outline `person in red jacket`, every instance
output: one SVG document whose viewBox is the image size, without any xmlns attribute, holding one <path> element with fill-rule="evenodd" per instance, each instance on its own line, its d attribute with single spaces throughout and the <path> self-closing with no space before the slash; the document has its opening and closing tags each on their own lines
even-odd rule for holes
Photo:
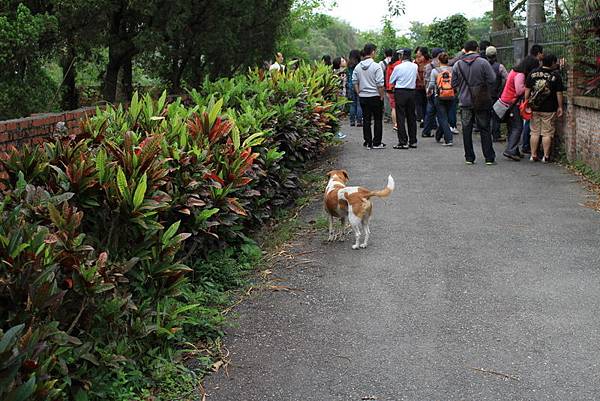
<svg viewBox="0 0 600 401">
<path fill-rule="evenodd" d="M 391 108 L 391 116 L 394 130 L 397 131 L 397 119 L 395 107 L 394 85 L 390 84 L 390 77 L 395 67 L 396 66 L 401 63 L 400 56 L 400 52 L 396 51 L 392 56 L 391 60 L 388 64 L 385 73 L 385 84 L 386 94 L 389 100 Z"/>
</svg>

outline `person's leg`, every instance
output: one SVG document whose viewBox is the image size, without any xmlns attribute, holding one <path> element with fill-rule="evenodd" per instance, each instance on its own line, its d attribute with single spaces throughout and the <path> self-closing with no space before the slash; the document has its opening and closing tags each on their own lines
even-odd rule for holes
<svg viewBox="0 0 600 401">
<path fill-rule="evenodd" d="M 393 93 L 386 93 L 386 97 L 388 98 L 390 104 L 391 110 L 391 115 L 393 128 L 397 128 L 396 108 L 395 99 L 395 94 Z"/>
<path fill-rule="evenodd" d="M 541 118 L 542 116 L 542 143 L 544 155 L 543 161 L 547 162 L 550 158 L 551 154 L 552 139 L 554 135 L 555 129 L 555 113 L 549 113 L 543 112 Z"/>
<path fill-rule="evenodd" d="M 450 105 L 448 115 L 448 123 L 450 127 L 456 129 L 457 125 L 457 117 L 458 99 L 455 98 L 455 99 L 450 102 Z"/>
<path fill-rule="evenodd" d="M 411 90 L 407 91 L 407 97 L 405 105 L 405 112 L 407 121 L 407 125 L 409 144 L 410 145 L 416 146 L 417 142 L 417 133 L 416 112 L 415 93 Z"/>
<path fill-rule="evenodd" d="M 499 142 L 500 138 L 500 121 L 498 117 L 493 108 L 491 108 L 490 111 L 490 131 L 492 138 L 493 142 Z M 492 99 L 493 103 L 495 103 L 495 99 Z"/>
<path fill-rule="evenodd" d="M 397 122 L 397 129 L 398 145 L 408 145 L 408 139 L 406 129 L 406 122 L 405 105 L 406 97 L 402 89 L 396 89 L 395 92 L 396 114 Z"/>
<path fill-rule="evenodd" d="M 371 124 L 372 112 L 367 98 L 360 98 L 360 102 L 361 108 L 363 112 L 363 118 L 362 120 L 363 124 L 362 129 L 363 127 L 363 135 L 364 141 L 367 147 L 372 147 L 373 143 L 371 128 Z"/>
<path fill-rule="evenodd" d="M 427 100 L 426 112 L 424 122 L 424 127 L 422 133 L 422 137 L 431 137 L 431 131 L 437 128 L 436 122 L 435 111 L 435 106 L 433 100 L 433 96 L 429 96 Z"/>
<path fill-rule="evenodd" d="M 378 146 L 382 144 L 383 127 L 383 123 L 384 103 L 379 97 L 370 98 L 374 122 L 374 127 L 373 146 Z"/>
<path fill-rule="evenodd" d="M 519 110 L 518 105 L 515 104 L 509 111 L 509 119 L 508 121 L 509 135 L 506 148 L 503 154 L 507 157 L 512 159 L 516 161 L 518 157 L 519 153 L 519 148 L 518 148 L 521 137 L 522 130 L 523 124 L 520 114 Z"/>
<path fill-rule="evenodd" d="M 363 125 L 363 113 L 362 108 L 358 94 L 355 93 L 356 103 L 356 122 L 358 127 L 362 127 Z"/>
<path fill-rule="evenodd" d="M 480 131 L 480 135 L 482 150 L 486 162 L 495 162 L 495 153 L 493 147 L 492 139 L 490 131 L 490 115 L 488 110 L 476 111 L 476 120 Z"/>
<path fill-rule="evenodd" d="M 451 105 L 451 101 L 447 101 L 436 99 L 435 103 L 439 128 L 441 132 L 443 137 L 446 144 L 453 142 L 453 138 L 448 121 L 448 116 L 450 109 Z M 437 134 L 435 139 L 438 139 Z"/>
<path fill-rule="evenodd" d="M 476 158 L 473 148 L 472 137 L 472 133 L 474 118 L 474 113 L 472 109 L 463 107 L 461 110 L 461 118 L 463 134 L 463 142 L 465 154 L 465 160 L 468 162 L 474 162 Z"/>
<path fill-rule="evenodd" d="M 423 121 L 424 119 L 425 114 L 426 110 L 426 101 L 425 90 L 420 89 L 415 91 L 416 105 L 416 117 L 418 121 Z"/>
<path fill-rule="evenodd" d="M 522 138 L 522 152 L 525 153 L 531 153 L 530 142 L 530 121 L 525 121 L 523 125 Z"/>
<path fill-rule="evenodd" d="M 538 156 L 538 149 L 541 138 L 542 126 L 541 128 L 540 116 L 539 112 L 534 111 L 531 118 L 529 126 L 530 126 L 530 149 L 531 153 L 530 160 L 535 161 L 539 160 L 537 154 Z"/>
</svg>

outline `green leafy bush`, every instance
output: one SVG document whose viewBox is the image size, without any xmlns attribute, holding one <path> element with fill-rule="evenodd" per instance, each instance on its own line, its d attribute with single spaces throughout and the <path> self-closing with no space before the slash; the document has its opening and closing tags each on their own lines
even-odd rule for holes
<svg viewBox="0 0 600 401">
<path fill-rule="evenodd" d="M 315 158 L 335 132 L 340 105 L 335 96 L 337 83 L 330 69 L 306 66 L 291 74 L 262 77 L 258 72 L 210 84 L 191 94 L 192 103 L 186 106 L 180 99 L 167 105 L 165 93 L 159 100 L 135 95 L 129 108 L 109 107 L 84 123 L 82 134 L 68 136 L 38 147 L 13 148 L 0 158 L 0 399 L 101 400 L 172 399 L 158 390 L 161 382 L 172 382 L 177 372 L 188 372 L 188 379 L 194 375 L 182 362 L 191 356 L 199 357 L 207 368 L 208 361 L 189 345 L 218 337 L 223 319 L 217 308 L 228 302 L 225 294 L 243 283 L 243 273 L 257 264 L 263 253 L 249 238 L 256 224 L 271 216 L 274 208 L 288 203 L 300 192 L 298 176 L 307 161 Z"/>
</svg>

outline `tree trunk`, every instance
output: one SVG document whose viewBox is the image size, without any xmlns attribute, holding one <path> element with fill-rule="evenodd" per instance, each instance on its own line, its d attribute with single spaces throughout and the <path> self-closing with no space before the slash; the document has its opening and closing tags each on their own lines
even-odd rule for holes
<svg viewBox="0 0 600 401">
<path fill-rule="evenodd" d="M 103 84 L 103 99 L 111 103 L 114 103 L 116 98 L 117 87 L 119 71 L 121 66 L 121 60 L 109 51 L 109 61 L 107 66 Z"/>
<path fill-rule="evenodd" d="M 62 56 L 60 60 L 60 64 L 63 72 L 63 82 L 61 106 L 63 110 L 73 110 L 79 108 L 79 95 L 76 88 L 76 65 L 75 67 L 76 54 L 75 49 L 70 45 L 68 45 L 67 53 Z"/>
<path fill-rule="evenodd" d="M 536 24 L 542 23 L 546 22 L 545 15 L 544 0 L 528 0 L 527 5 L 527 16 L 528 34 L 529 44 L 531 46 L 544 40 L 540 37 L 536 34 L 536 30 L 532 27 Z"/>
<path fill-rule="evenodd" d="M 510 0 L 493 0 L 492 21 L 492 32 L 502 31 L 503 30 L 513 28 L 515 24 L 512 17 L 510 6 Z"/>
<path fill-rule="evenodd" d="M 126 57 L 122 64 L 121 86 L 122 90 L 122 94 L 123 98 L 119 100 L 126 101 L 130 101 L 133 94 L 132 73 L 132 57 Z"/>
</svg>

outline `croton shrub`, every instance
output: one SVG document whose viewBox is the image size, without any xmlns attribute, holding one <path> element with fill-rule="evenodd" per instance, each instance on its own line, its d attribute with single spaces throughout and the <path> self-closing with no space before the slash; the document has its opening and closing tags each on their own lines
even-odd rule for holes
<svg viewBox="0 0 600 401">
<path fill-rule="evenodd" d="M 338 81 L 329 69 L 322 66 L 305 66 L 293 72 L 266 77 L 259 72 L 208 83 L 190 93 L 189 100 L 166 103 L 166 94 L 157 100 L 135 94 L 128 108 L 110 106 L 82 124 L 81 134 L 59 138 L 38 147 L 13 148 L 0 156 L 0 400 L 135 399 L 151 397 L 160 361 L 171 360 L 184 353 L 191 343 L 219 335 L 220 314 L 210 309 L 202 295 L 207 286 L 232 287 L 219 269 L 226 269 L 222 260 L 211 262 L 215 250 L 237 247 L 243 251 L 253 228 L 273 215 L 273 210 L 290 203 L 301 189 L 298 178 L 307 161 L 316 158 L 334 135 L 343 101 L 336 99 Z"/>
</svg>

